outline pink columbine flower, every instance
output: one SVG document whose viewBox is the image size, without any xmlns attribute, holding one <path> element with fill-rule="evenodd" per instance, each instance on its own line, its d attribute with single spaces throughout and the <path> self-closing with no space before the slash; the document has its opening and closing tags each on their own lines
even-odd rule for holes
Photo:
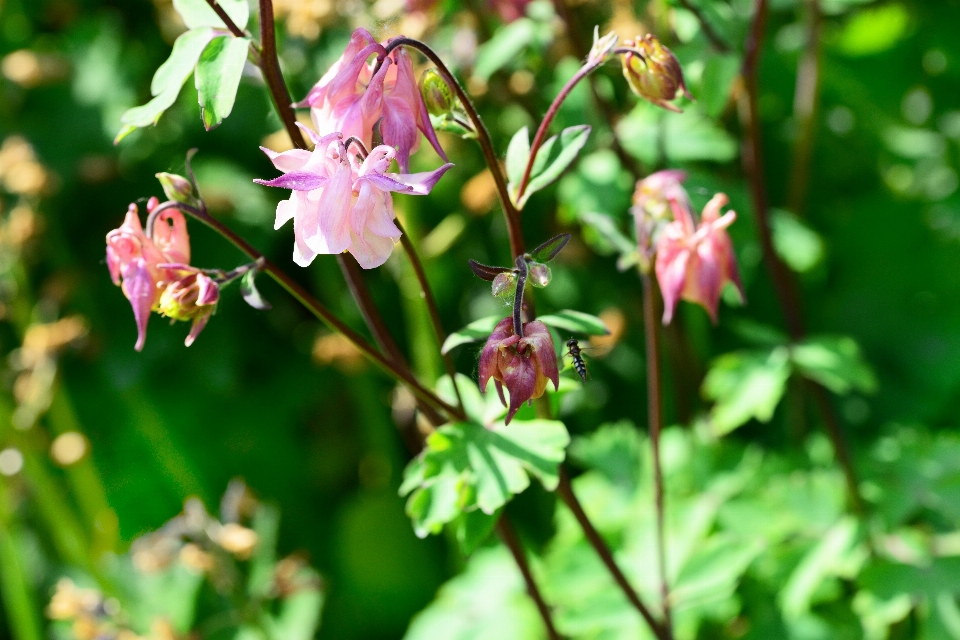
<svg viewBox="0 0 960 640">
<path fill-rule="evenodd" d="M 737 217 L 732 210 L 721 216 L 720 211 L 728 202 L 727 196 L 719 192 L 708 202 L 703 211 L 699 226 L 695 222 L 689 209 L 681 206 L 675 199 L 671 201 L 675 219 L 665 227 L 657 242 L 656 275 L 664 300 L 663 324 L 669 324 L 680 298 L 702 305 L 706 309 L 715 324 L 721 291 L 727 282 L 733 282 L 741 297 L 745 297 L 739 275 L 732 244 L 726 229 Z"/>
<path fill-rule="evenodd" d="M 384 44 L 379 44 L 367 30 L 358 27 L 354 32 L 344 53 L 310 91 L 304 100 L 294 106 L 311 108 L 311 117 L 320 136 L 336 132 L 342 133 L 344 138 L 357 137 L 368 148 L 372 145 L 373 127 L 379 121 L 383 144 L 397 149 L 396 158 L 402 171 L 409 171 L 409 156 L 419 148 L 421 132 L 425 135 L 439 155 L 446 160 L 430 120 L 427 109 L 419 90 L 409 55 L 401 48 L 394 49 L 387 57 Z M 380 68 L 374 73 L 378 61 L 382 61 Z"/>
<path fill-rule="evenodd" d="M 137 204 L 130 204 L 123 225 L 107 234 L 107 264 L 114 284 L 120 285 L 132 306 L 138 330 L 138 337 L 135 347 L 139 352 L 144 345 L 148 320 L 151 310 L 155 308 L 162 292 L 168 283 L 176 279 L 176 274 L 165 266 L 171 263 L 188 263 L 190 259 L 190 247 L 185 218 L 177 209 L 168 209 L 161 212 L 154 223 L 152 239 L 147 237 L 140 222 Z M 152 211 L 158 204 L 153 197 L 148 204 L 148 210 Z"/>
<path fill-rule="evenodd" d="M 202 270 L 185 264 L 164 264 L 160 266 L 175 274 L 176 279 L 168 283 L 159 297 L 157 309 L 160 313 L 175 320 L 184 321 L 192 321 L 191 329 L 184 343 L 189 347 L 200 333 L 214 312 L 219 301 L 219 285 Z"/>
<path fill-rule="evenodd" d="M 318 254 L 337 254 L 348 250 L 363 268 L 370 269 L 382 265 L 390 255 L 401 233 L 393 221 L 395 217 L 391 192 L 425 196 L 452 164 L 448 163 L 433 171 L 413 174 L 386 172 L 398 152 L 385 144 L 374 148 L 362 162 L 346 149 L 339 133 L 320 136 L 304 128 L 316 145 L 312 152 L 298 149 L 277 153 L 266 148 L 262 149 L 284 175 L 272 180 L 255 180 L 260 184 L 292 190 L 290 198 L 277 204 L 276 229 L 293 218 L 295 235 L 294 260 L 300 266 L 308 266 Z"/>
<path fill-rule="evenodd" d="M 681 208 L 689 211 L 690 205 L 688 195 L 682 184 L 686 177 L 686 173 L 678 170 L 663 170 L 654 173 L 637 182 L 633 196 L 633 206 L 631 210 L 634 218 L 638 248 L 641 258 L 641 268 L 648 273 L 652 261 L 656 240 L 666 223 L 672 219 L 670 201 L 676 201 Z"/>
<path fill-rule="evenodd" d="M 479 387 L 484 393 L 490 378 L 494 379 L 500 399 L 506 405 L 503 394 L 504 385 L 511 396 L 506 421 L 507 425 L 524 402 L 540 397 L 545 392 L 547 381 L 552 381 L 557 390 L 559 383 L 559 373 L 553 340 L 549 331 L 542 322 L 532 321 L 523 325 L 524 338 L 514 334 L 513 318 L 507 317 L 498 323 L 489 337 L 481 353 L 479 368 Z"/>
</svg>

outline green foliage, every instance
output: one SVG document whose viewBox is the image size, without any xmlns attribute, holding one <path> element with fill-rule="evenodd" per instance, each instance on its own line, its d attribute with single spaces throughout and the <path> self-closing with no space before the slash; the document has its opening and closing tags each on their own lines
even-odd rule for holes
<svg viewBox="0 0 960 640">
<path fill-rule="evenodd" d="M 567 309 L 551 314 L 539 315 L 538 320 L 549 326 L 561 331 L 579 335 L 596 336 L 608 335 L 609 331 L 600 318 L 575 310 Z"/>
<path fill-rule="evenodd" d="M 201 115 L 205 129 L 210 130 L 218 126 L 232 111 L 243 69 L 247 56 L 250 43 L 250 39 L 221 36 L 212 40 L 203 51 L 197 64 L 195 78 L 201 109 Z"/>
<path fill-rule="evenodd" d="M 591 130 L 590 125 L 578 125 L 566 128 L 558 134 L 547 138 L 538 149 L 529 174 L 529 180 L 522 195 L 518 193 L 520 183 L 530 155 L 529 132 L 526 127 L 519 129 L 511 140 L 507 150 L 506 161 L 506 168 L 509 181 L 508 188 L 514 203 L 519 209 L 523 208 L 532 194 L 548 186 L 559 178 L 577 158 L 588 138 Z"/>
</svg>

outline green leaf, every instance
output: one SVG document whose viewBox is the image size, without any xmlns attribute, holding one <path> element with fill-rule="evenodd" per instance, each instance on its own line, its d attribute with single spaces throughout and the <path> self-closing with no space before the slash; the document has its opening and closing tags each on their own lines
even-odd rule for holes
<svg viewBox="0 0 960 640">
<path fill-rule="evenodd" d="M 812 229 L 791 212 L 780 209 L 772 209 L 771 214 L 772 239 L 777 253 L 792 270 L 801 273 L 808 272 L 821 262 L 825 253 L 824 243 L 817 232 Z"/>
<path fill-rule="evenodd" d="M 871 394 L 876 391 L 877 385 L 876 377 L 868 364 L 864 361 L 858 345 L 852 338 L 845 336 L 816 336 L 807 339 L 791 348 L 791 359 L 794 365 L 802 375 L 819 383 L 838 394 L 846 394 L 853 390 Z"/>
<path fill-rule="evenodd" d="M 250 567 L 247 582 L 247 593 L 253 598 L 267 597 L 273 586 L 276 566 L 276 547 L 280 516 L 279 509 L 272 504 L 260 503 L 253 516 L 251 526 L 258 539 L 257 546 L 250 560 Z"/>
<path fill-rule="evenodd" d="M 537 319 L 547 325 L 566 332 L 582 335 L 595 336 L 608 335 L 609 331 L 604 324 L 602 320 L 595 316 L 578 311 L 567 309 L 556 313 L 539 316 Z"/>
<path fill-rule="evenodd" d="M 723 355 L 713 362 L 704 380 L 702 392 L 706 398 L 715 401 L 710 418 L 714 432 L 718 435 L 726 434 L 754 418 L 764 422 L 769 421 L 785 390 L 785 386 L 790 374 L 788 348 L 778 347 L 770 351 L 756 352 L 736 352 Z"/>
<path fill-rule="evenodd" d="M 530 147 L 529 130 L 526 126 L 518 130 L 511 139 L 507 149 L 505 161 L 509 190 L 512 196 L 515 200 L 515 191 L 518 186 L 521 179 L 530 155 Z"/>
<path fill-rule="evenodd" d="M 498 322 L 504 318 L 501 316 L 490 316 L 473 321 L 461 329 L 449 335 L 442 346 L 441 350 L 443 354 L 449 353 L 454 348 L 461 345 L 480 340 L 485 340 L 491 333 Z"/>
<path fill-rule="evenodd" d="M 851 516 L 846 516 L 829 529 L 818 542 L 803 558 L 791 574 L 779 595 L 780 606 L 786 618 L 798 618 L 810 610 L 814 594 L 818 588 L 827 578 L 841 574 L 855 548 L 858 525 L 856 520 Z"/>
<path fill-rule="evenodd" d="M 545 263 L 553 259 L 560 252 L 570 239 L 572 235 L 566 234 L 560 234 L 543 243 L 530 252 L 534 262 Z"/>
<path fill-rule="evenodd" d="M 698 100 L 708 116 L 715 118 L 719 116 L 730 100 L 731 88 L 741 69 L 741 60 L 739 55 L 733 54 L 722 54 L 709 57 L 705 63 Z"/>
<path fill-rule="evenodd" d="M 259 310 L 267 310 L 271 309 L 271 305 L 262 297 L 255 285 L 255 278 L 259 269 L 253 268 L 245 273 L 241 278 L 240 287 L 241 294 L 244 300 L 252 307 Z"/>
<path fill-rule="evenodd" d="M 173 5 L 189 29 L 194 29 L 200 27 L 213 27 L 225 30 L 225 24 L 205 0 L 173 0 Z M 249 18 L 249 6 L 247 0 L 216 0 L 226 13 L 240 29 L 244 29 L 247 25 Z"/>
<path fill-rule="evenodd" d="M 497 71 L 515 59 L 530 44 L 534 41 L 536 34 L 536 26 L 533 20 L 525 17 L 521 17 L 498 31 L 493 37 L 479 48 L 473 72 L 474 77 L 486 81 Z"/>
<path fill-rule="evenodd" d="M 237 91 L 249 50 L 250 40 L 246 38 L 238 38 L 228 35 L 214 38 L 203 51 L 196 68 L 195 83 L 198 91 L 202 117 L 205 129 L 210 130 L 218 126 L 231 113 L 235 100 Z"/>
<path fill-rule="evenodd" d="M 610 245 L 613 250 L 620 254 L 618 262 L 618 269 L 622 271 L 636 264 L 640 257 L 637 248 L 637 244 L 620 231 L 613 217 L 605 214 L 589 211 L 585 211 L 579 214 L 580 221 L 591 230 L 595 231 L 602 241 Z"/>
<path fill-rule="evenodd" d="M 407 466 L 399 495 L 408 495 L 407 512 L 412 520 L 416 534 L 421 537 L 437 532 L 463 512 L 479 509 L 487 514 L 492 514 L 529 485 L 531 475 L 537 477 L 548 491 L 555 489 L 558 482 L 559 465 L 564 458 L 569 436 L 562 422 L 548 420 L 513 421 L 509 427 L 501 422 L 489 429 L 474 423 L 457 423 L 443 426 L 428 437 L 425 450 Z"/>
<path fill-rule="evenodd" d="M 585 144 L 592 128 L 588 125 L 578 125 L 564 129 L 561 133 L 546 140 L 537 152 L 531 172 L 531 178 L 523 194 L 516 205 L 521 209 L 532 194 L 544 188 L 556 180 L 574 161 Z"/>
<path fill-rule="evenodd" d="M 124 125 L 114 142 L 116 144 L 136 128 L 154 125 L 162 114 L 167 109 L 176 101 L 183 84 L 194 70 L 202 53 L 215 35 L 213 29 L 207 28 L 189 30 L 177 38 L 170 56 L 156 71 L 151 86 L 151 92 L 155 97 L 146 104 L 127 110 L 121 117 L 121 121 Z"/>
<path fill-rule="evenodd" d="M 839 46 L 845 53 L 855 56 L 862 56 L 875 54 L 888 50 L 906 35 L 909 24 L 909 14 L 901 4 L 889 3 L 879 7 L 862 10 L 853 15 L 843 28 L 839 38 Z"/>
<path fill-rule="evenodd" d="M 641 439 L 637 427 L 628 420 L 622 420 L 615 423 L 602 425 L 594 432 L 588 435 L 575 438 L 569 449 L 569 458 L 581 466 L 597 470 L 615 484 L 630 487 L 636 486 L 640 479 L 641 467 Z"/>
<path fill-rule="evenodd" d="M 470 555 L 489 537 L 502 513 L 502 508 L 489 515 L 479 510 L 475 510 L 462 513 L 455 522 L 456 535 L 462 553 Z"/>
</svg>

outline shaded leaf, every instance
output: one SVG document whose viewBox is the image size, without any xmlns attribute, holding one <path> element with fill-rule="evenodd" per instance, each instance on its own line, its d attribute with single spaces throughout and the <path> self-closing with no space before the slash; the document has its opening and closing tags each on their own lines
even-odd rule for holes
<svg viewBox="0 0 960 640">
<path fill-rule="evenodd" d="M 462 553 L 468 555 L 473 553 L 492 533 L 502 513 L 501 509 L 489 515 L 479 510 L 475 510 L 462 513 L 455 523 L 456 536 Z"/>
<path fill-rule="evenodd" d="M 718 117 L 731 98 L 731 88 L 733 83 L 740 74 L 741 64 L 740 56 L 735 54 L 721 54 L 709 57 L 705 63 L 698 100 L 708 115 L 712 117 Z"/>
<path fill-rule="evenodd" d="M 591 129 L 590 125 L 577 125 L 565 129 L 559 134 L 548 138 L 539 149 L 532 168 L 530 180 L 523 194 L 517 203 L 518 208 L 522 208 L 531 195 L 554 182 L 575 160 L 588 139 Z"/>
<path fill-rule="evenodd" d="M 793 364 L 802 375 L 819 383 L 838 394 L 846 394 L 854 390 L 866 393 L 876 392 L 877 384 L 876 377 L 870 367 L 863 359 L 860 349 L 855 340 L 846 336 L 814 336 L 790 348 L 790 356 Z"/>
<path fill-rule="evenodd" d="M 593 336 L 608 335 L 609 331 L 601 319 L 595 316 L 578 311 L 567 309 L 556 313 L 539 316 L 537 319 L 547 325 L 562 331 L 583 335 Z"/>
<path fill-rule="evenodd" d="M 474 77 L 487 81 L 493 74 L 516 58 L 522 50 L 534 41 L 536 34 L 536 26 L 532 19 L 521 17 L 498 31 L 485 43 L 479 49 L 473 72 Z"/>
<path fill-rule="evenodd" d="M 237 91 L 249 50 L 250 40 L 231 36 L 220 36 L 212 40 L 202 53 L 196 68 L 195 81 L 205 129 L 210 130 L 218 126 L 231 112 L 235 101 Z"/>
<path fill-rule="evenodd" d="M 479 509 L 487 514 L 492 514 L 528 486 L 530 475 L 537 477 L 548 491 L 557 487 L 559 465 L 564 458 L 569 436 L 562 422 L 548 420 L 514 421 L 508 427 L 501 423 L 489 428 L 473 423 L 457 423 L 443 426 L 429 436 L 424 451 L 406 468 L 400 494 L 408 495 L 407 512 L 413 522 L 415 532 L 420 537 L 439 532 L 443 525 L 451 521 L 463 512 Z"/>
<path fill-rule="evenodd" d="M 559 234 L 534 249 L 531 253 L 532 258 L 536 262 L 544 263 L 550 261 L 560 252 L 570 239 L 570 234 Z"/>
<path fill-rule="evenodd" d="M 245 273 L 241 278 L 240 287 L 241 294 L 244 300 L 252 307 L 259 310 L 268 310 L 272 308 L 270 304 L 262 297 L 255 285 L 255 279 L 259 269 L 253 268 Z"/>
<path fill-rule="evenodd" d="M 486 265 L 471 259 L 467 262 L 475 275 L 487 281 L 492 281 L 501 273 L 514 270 L 512 268 L 496 266 Z"/>
<path fill-rule="evenodd" d="M 845 516 L 825 533 L 819 542 L 810 549 L 790 575 L 779 595 L 780 606 L 786 618 L 796 618 L 807 613 L 810 609 L 815 592 L 825 579 L 840 574 L 854 552 L 858 527 L 857 521 L 851 516 Z"/>
</svg>

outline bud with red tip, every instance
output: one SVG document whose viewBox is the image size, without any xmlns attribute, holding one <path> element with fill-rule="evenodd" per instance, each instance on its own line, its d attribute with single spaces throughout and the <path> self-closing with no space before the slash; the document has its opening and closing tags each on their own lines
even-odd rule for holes
<svg viewBox="0 0 960 640">
<path fill-rule="evenodd" d="M 503 395 L 504 385 L 511 396 L 506 421 L 507 425 L 525 401 L 540 397 L 544 393 L 548 381 L 553 382 L 555 389 L 559 387 L 559 372 L 554 344 L 550 332 L 542 322 L 536 321 L 528 322 L 522 326 L 523 338 L 514 333 L 513 318 L 507 317 L 497 324 L 481 352 L 479 371 L 479 384 L 481 391 L 485 391 L 490 378 L 494 379 L 500 399 L 506 404 Z"/>
<path fill-rule="evenodd" d="M 635 41 L 628 40 L 624 42 L 625 46 L 634 49 L 623 54 L 623 74 L 634 93 L 656 105 L 675 112 L 681 112 L 679 108 L 669 102 L 682 94 L 688 98 L 693 99 L 685 85 L 682 69 L 677 59 L 671 50 L 662 44 L 651 33 L 642 38 L 638 36 Z"/>
<path fill-rule="evenodd" d="M 179 321 L 192 321 L 192 328 L 185 341 L 185 346 L 190 346 L 202 330 L 213 313 L 219 300 L 219 284 L 201 270 L 187 265 L 178 264 L 176 265 L 163 265 L 177 274 L 178 278 L 168 284 L 160 296 L 158 310 L 161 314 Z"/>
<path fill-rule="evenodd" d="M 743 299 L 744 294 L 738 271 L 732 244 L 726 229 L 737 217 L 732 210 L 721 216 L 719 211 L 729 202 L 726 195 L 718 192 L 705 207 L 698 226 L 690 211 L 680 206 L 676 200 L 671 200 L 675 217 L 664 229 L 657 242 L 656 275 L 664 300 L 664 324 L 669 324 L 680 298 L 704 306 L 713 321 L 717 322 L 717 313 L 721 291 L 727 282 L 732 282 Z"/>
</svg>

